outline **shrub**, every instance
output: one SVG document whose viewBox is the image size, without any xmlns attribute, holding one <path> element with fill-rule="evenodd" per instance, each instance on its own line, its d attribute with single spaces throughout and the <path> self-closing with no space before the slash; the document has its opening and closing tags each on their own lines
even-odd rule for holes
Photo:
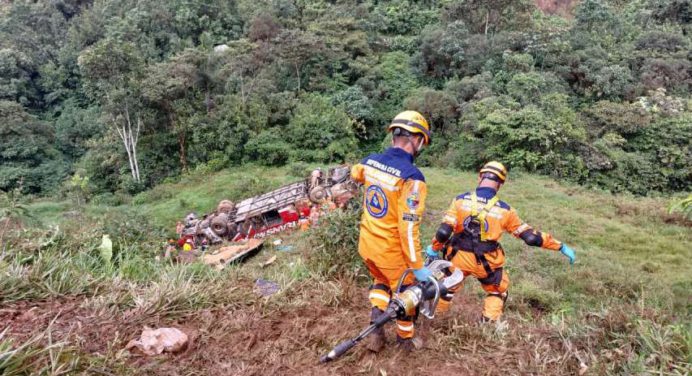
<svg viewBox="0 0 692 376">
<path fill-rule="evenodd" d="M 342 162 L 352 155 L 357 146 L 353 128 L 354 123 L 342 109 L 332 105 L 328 99 L 318 94 L 311 94 L 303 97 L 297 107 L 295 113 L 282 137 L 290 143 L 290 151 L 291 159 L 295 161 L 318 162 Z"/>
<path fill-rule="evenodd" d="M 295 162 L 290 165 L 289 172 L 289 174 L 295 177 L 301 178 L 305 178 L 309 175 L 312 170 L 312 169 L 307 163 L 301 162 Z"/>
<path fill-rule="evenodd" d="M 678 212 L 688 220 L 692 220 L 692 193 L 686 197 L 686 198 L 672 202 L 669 208 L 669 212 L 672 213 Z"/>
<path fill-rule="evenodd" d="M 346 210 L 336 210 L 321 219 L 319 226 L 309 230 L 306 254 L 307 265 L 310 271 L 319 275 L 329 277 L 352 277 L 364 272 L 364 267 L 358 251 L 359 223 L 363 208 L 358 204 Z"/>
<path fill-rule="evenodd" d="M 500 159 L 514 167 L 520 167 L 530 171 L 537 171 L 563 176 L 572 174 L 578 167 L 574 163 L 574 159 L 568 156 L 575 156 L 571 149 L 574 143 L 585 138 L 585 133 L 574 112 L 567 105 L 565 96 L 561 94 L 550 94 L 539 98 L 541 106 L 529 105 L 517 111 L 503 105 L 484 116 L 483 112 L 479 113 L 481 117 L 475 127 L 475 135 L 481 139 L 484 146 L 483 159 Z M 570 166 L 563 166 L 565 161 L 569 162 Z"/>
<path fill-rule="evenodd" d="M 132 197 L 124 193 L 120 192 L 113 193 L 109 192 L 106 192 L 95 196 L 91 199 L 91 203 L 95 205 L 112 206 L 118 206 L 130 203 L 132 201 Z"/>
<path fill-rule="evenodd" d="M 291 150 L 291 145 L 284 140 L 278 129 L 263 131 L 249 140 L 245 147 L 246 155 L 248 159 L 256 161 L 263 165 L 283 165 L 288 161 Z"/>
</svg>

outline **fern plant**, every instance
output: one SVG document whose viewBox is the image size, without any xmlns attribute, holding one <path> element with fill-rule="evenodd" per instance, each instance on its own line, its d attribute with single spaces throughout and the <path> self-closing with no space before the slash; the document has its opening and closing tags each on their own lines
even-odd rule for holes
<svg viewBox="0 0 692 376">
<path fill-rule="evenodd" d="M 669 213 L 679 212 L 684 218 L 688 220 L 692 220 L 692 193 L 686 197 L 686 198 L 672 202 L 669 208 Z"/>
</svg>

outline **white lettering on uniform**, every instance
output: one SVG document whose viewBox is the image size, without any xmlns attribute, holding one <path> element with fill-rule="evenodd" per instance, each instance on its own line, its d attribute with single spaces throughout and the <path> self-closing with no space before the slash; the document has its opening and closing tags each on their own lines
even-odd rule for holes
<svg viewBox="0 0 692 376">
<path fill-rule="evenodd" d="M 388 166 L 377 161 L 370 159 L 365 163 L 368 165 L 376 168 L 382 171 L 389 173 L 398 177 L 401 177 L 401 172 L 400 170 L 390 166 Z"/>
</svg>

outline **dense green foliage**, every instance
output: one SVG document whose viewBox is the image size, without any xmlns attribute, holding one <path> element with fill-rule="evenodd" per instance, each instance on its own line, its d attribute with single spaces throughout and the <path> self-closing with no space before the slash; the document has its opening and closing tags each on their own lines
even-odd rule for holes
<svg viewBox="0 0 692 376">
<path fill-rule="evenodd" d="M 692 7 L 689 1 L 638 0 L 634 1 L 583 0 L 576 6 L 570 19 L 544 14 L 530 0 L 448 1 L 208 0 L 63 0 L 46 2 L 17 1 L 1 5 L 0 22 L 0 190 L 21 186 L 26 193 L 53 192 L 76 171 L 89 178 L 91 192 L 136 192 L 192 168 L 218 169 L 250 161 L 273 166 L 295 161 L 324 162 L 350 160 L 380 147 L 388 121 L 402 108 L 421 110 L 433 124 L 434 144 L 420 159 L 426 165 L 470 169 L 493 157 L 515 168 L 547 174 L 615 191 L 647 192 L 689 190 L 692 174 L 690 89 L 691 77 L 689 24 Z"/>
</svg>

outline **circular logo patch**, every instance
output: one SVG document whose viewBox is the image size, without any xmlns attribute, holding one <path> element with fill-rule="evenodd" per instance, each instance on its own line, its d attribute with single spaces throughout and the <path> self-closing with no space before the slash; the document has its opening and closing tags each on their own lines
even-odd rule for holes
<svg viewBox="0 0 692 376">
<path fill-rule="evenodd" d="M 380 187 L 376 185 L 371 185 L 367 190 L 365 196 L 365 200 L 366 208 L 368 212 L 372 217 L 376 218 L 380 218 L 384 217 L 387 213 L 388 209 L 388 202 L 386 197 L 383 191 Z"/>
<path fill-rule="evenodd" d="M 412 192 L 409 196 L 406 201 L 407 205 L 410 209 L 415 210 L 418 208 L 420 202 L 420 198 L 418 193 L 416 192 Z"/>
</svg>

